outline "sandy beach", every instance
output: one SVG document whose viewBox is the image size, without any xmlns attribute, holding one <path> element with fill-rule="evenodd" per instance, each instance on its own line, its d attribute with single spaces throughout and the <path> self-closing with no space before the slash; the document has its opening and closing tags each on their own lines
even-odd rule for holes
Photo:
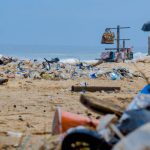
<svg viewBox="0 0 150 150">
<path fill-rule="evenodd" d="M 84 93 L 94 97 L 102 99 L 106 99 L 112 102 L 116 105 L 121 107 L 124 111 L 124 109 L 138 92 L 147 84 L 144 78 L 138 77 L 132 78 L 125 78 L 121 80 L 112 80 L 105 78 L 98 78 L 94 79 L 84 78 L 80 78 L 73 80 L 70 79 L 66 80 L 61 80 L 57 81 L 40 79 L 32 80 L 34 79 L 9 79 L 8 83 L 0 86 L 0 122 L 0 137 L 5 139 L 0 142 L 1 147 L 6 147 L 10 149 L 16 148 L 12 142 L 12 137 L 7 135 L 9 131 L 14 132 L 20 132 L 24 135 L 31 135 L 35 138 L 39 138 L 42 139 L 46 136 L 51 136 L 52 119 L 54 114 L 55 108 L 60 106 L 63 110 L 86 116 L 91 113 L 92 118 L 96 118 L 100 117 L 99 114 L 94 113 L 84 107 L 79 101 L 81 92 L 71 92 L 71 85 L 80 85 L 80 83 L 85 82 L 89 85 L 100 86 L 117 86 L 121 87 L 121 91 L 108 93 L 106 92 L 94 92 L 92 93 L 88 92 Z M 112 68 L 117 66 L 120 67 L 125 67 L 135 72 L 137 69 L 133 63 L 102 63 L 97 67 L 104 68 Z M 150 67 L 149 63 L 138 62 L 136 65 L 148 78 L 149 76 L 149 72 L 146 68 Z M 32 149 L 34 149 L 34 141 L 33 145 Z"/>
<path fill-rule="evenodd" d="M 40 1 L 25 0 L 25 1 L 18 0 L 0 1 L 0 16 L 1 20 L 0 25 L 0 150 L 134 150 L 145 150 L 150 149 L 150 66 L 150 18 L 148 17 L 149 11 L 150 0 L 136 1 L 127 0 L 123 1 L 115 0 L 111 1 L 93 0 L 82 0 L 71 1 L 67 0 L 59 1 L 46 0 Z"/>
</svg>

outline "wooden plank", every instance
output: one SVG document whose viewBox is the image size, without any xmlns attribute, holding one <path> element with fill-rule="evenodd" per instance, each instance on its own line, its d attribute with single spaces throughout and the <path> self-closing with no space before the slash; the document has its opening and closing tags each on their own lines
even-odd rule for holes
<svg viewBox="0 0 150 150">
<path fill-rule="evenodd" d="M 96 86 L 72 86 L 71 90 L 75 92 L 86 91 L 92 92 L 103 91 L 119 91 L 122 89 L 119 87 L 110 87 Z"/>
<path fill-rule="evenodd" d="M 106 99 L 104 100 L 105 99 L 101 100 L 103 99 L 97 99 L 97 98 L 85 95 L 81 95 L 80 100 L 80 101 L 84 106 L 93 111 L 100 114 L 102 113 L 103 114 L 114 114 L 120 117 L 121 116 L 123 112 L 123 108 L 120 107 L 116 105 L 112 102 L 111 102 Z"/>
</svg>

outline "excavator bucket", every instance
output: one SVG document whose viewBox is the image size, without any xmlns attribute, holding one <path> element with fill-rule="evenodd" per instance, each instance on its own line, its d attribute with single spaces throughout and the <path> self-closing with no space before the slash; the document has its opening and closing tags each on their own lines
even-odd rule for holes
<svg viewBox="0 0 150 150">
<path fill-rule="evenodd" d="M 114 44 L 115 35 L 114 32 L 111 32 L 110 29 L 106 29 L 102 37 L 101 43 L 104 44 Z"/>
</svg>

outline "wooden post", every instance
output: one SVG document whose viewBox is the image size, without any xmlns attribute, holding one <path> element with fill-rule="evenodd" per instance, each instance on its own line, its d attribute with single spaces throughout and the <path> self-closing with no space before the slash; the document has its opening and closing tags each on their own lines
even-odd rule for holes
<svg viewBox="0 0 150 150">
<path fill-rule="evenodd" d="M 72 86 L 71 91 L 76 92 L 87 91 L 92 92 L 94 92 L 101 91 L 99 92 L 104 91 L 119 91 L 122 89 L 119 87 L 110 87 L 96 86 Z"/>
<path fill-rule="evenodd" d="M 148 37 L 148 55 L 150 55 L 150 37 Z"/>
<path fill-rule="evenodd" d="M 120 48 L 120 26 L 118 24 L 117 29 L 117 52 L 119 52 Z"/>
<path fill-rule="evenodd" d="M 125 49 L 125 40 L 123 40 L 123 49 Z"/>
</svg>

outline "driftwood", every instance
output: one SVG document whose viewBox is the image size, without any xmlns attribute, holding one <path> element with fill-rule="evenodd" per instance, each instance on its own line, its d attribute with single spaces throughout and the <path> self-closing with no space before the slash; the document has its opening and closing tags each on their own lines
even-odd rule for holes
<svg viewBox="0 0 150 150">
<path fill-rule="evenodd" d="M 112 102 L 111 102 L 106 99 L 105 100 L 97 99 L 97 98 L 85 95 L 81 95 L 80 100 L 80 101 L 84 106 L 93 111 L 100 114 L 114 114 L 118 116 L 119 118 L 122 115 L 123 111 L 124 110 L 120 107 L 116 105 Z"/>
<path fill-rule="evenodd" d="M 101 91 L 119 91 L 122 89 L 119 87 L 109 87 L 95 86 L 72 86 L 71 90 L 75 92 L 86 91 L 92 92 Z"/>
</svg>

